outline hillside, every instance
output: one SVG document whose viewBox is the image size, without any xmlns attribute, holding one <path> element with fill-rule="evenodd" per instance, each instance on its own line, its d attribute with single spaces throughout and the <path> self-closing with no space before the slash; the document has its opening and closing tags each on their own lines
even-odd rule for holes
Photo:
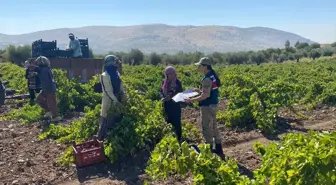
<svg viewBox="0 0 336 185">
<path fill-rule="evenodd" d="M 90 47 L 97 53 L 105 53 L 109 51 L 127 51 L 133 48 L 137 48 L 146 53 L 153 52 L 164 53 L 175 53 L 181 51 L 190 52 L 199 51 L 208 53 L 216 51 L 223 52 L 240 51 L 266 49 L 272 47 L 283 47 L 286 40 L 288 40 L 293 44 L 298 41 L 312 43 L 310 40 L 295 34 L 274 29 L 262 27 L 257 27 L 243 28 L 228 26 L 173 26 L 161 24 L 153 24 L 149 25 L 125 26 L 120 27 L 112 26 L 91 26 L 76 28 L 64 28 L 40 31 L 31 33 L 16 35 L 12 35 L 0 34 L 0 48 L 4 47 L 9 44 L 19 45 L 24 44 L 29 44 L 38 39 L 42 39 L 48 41 L 57 40 L 59 48 L 64 48 L 68 42 L 68 33 L 72 32 L 79 38 L 89 38 Z"/>
</svg>

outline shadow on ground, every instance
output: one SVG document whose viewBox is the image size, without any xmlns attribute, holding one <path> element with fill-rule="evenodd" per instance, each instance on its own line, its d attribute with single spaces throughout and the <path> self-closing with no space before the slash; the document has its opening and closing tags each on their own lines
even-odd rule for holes
<svg viewBox="0 0 336 185">
<path fill-rule="evenodd" d="M 285 118 L 280 117 L 279 119 L 278 117 L 276 128 L 277 132 L 272 134 L 263 133 L 263 136 L 268 139 L 271 140 L 278 140 L 280 139 L 279 136 L 285 133 L 296 131 L 299 132 L 303 132 L 305 133 L 309 131 L 309 129 L 303 128 L 301 124 L 302 120 L 297 119 Z M 298 124 L 295 126 L 289 124 L 294 122 Z"/>
<path fill-rule="evenodd" d="M 251 179 L 253 179 L 254 176 L 252 171 L 248 169 L 243 165 L 239 163 L 236 165 L 238 165 L 239 171 L 242 175 L 245 175 Z"/>
<path fill-rule="evenodd" d="M 149 159 L 150 153 L 149 151 L 142 151 L 135 155 L 126 157 L 113 164 L 109 162 L 101 163 L 88 166 L 87 167 L 77 168 L 77 176 L 79 183 L 83 183 L 87 181 L 99 178 L 107 178 L 113 180 L 123 181 L 127 184 L 142 184 L 142 180 L 138 178 L 140 174 L 141 175 L 145 173 L 146 164 Z"/>
</svg>

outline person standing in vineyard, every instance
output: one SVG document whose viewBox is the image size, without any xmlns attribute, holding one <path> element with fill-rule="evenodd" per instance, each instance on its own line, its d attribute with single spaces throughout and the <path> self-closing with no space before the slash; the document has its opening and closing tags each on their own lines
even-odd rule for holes
<svg viewBox="0 0 336 185">
<path fill-rule="evenodd" d="M 166 120 L 167 122 L 172 124 L 174 128 L 178 141 L 181 143 L 182 137 L 181 113 L 181 107 L 179 103 L 173 101 L 172 98 L 173 97 L 178 93 L 183 91 L 182 85 L 180 81 L 177 78 L 176 70 L 171 66 L 170 66 L 165 69 L 165 78 L 162 82 L 162 86 L 160 90 L 161 101 L 162 100 L 163 101 L 164 111 L 166 115 Z"/>
<path fill-rule="evenodd" d="M 57 105 L 56 94 L 56 85 L 52 72 L 50 68 L 50 63 L 49 59 L 43 56 L 39 56 L 35 61 L 39 68 L 38 72 L 40 80 L 41 80 L 41 91 L 37 97 L 37 103 L 43 108 L 46 113 L 43 118 L 51 118 L 51 121 L 56 122 L 61 121 L 61 116 L 60 118 Z"/>
<path fill-rule="evenodd" d="M 101 81 L 103 95 L 102 100 L 101 119 L 99 128 L 98 133 L 98 140 L 103 141 L 106 136 L 108 131 L 118 119 L 120 119 L 122 115 L 122 106 L 124 102 L 125 104 L 126 98 L 125 90 L 120 75 L 118 71 L 118 67 L 120 67 L 120 60 L 116 56 L 112 55 L 107 55 L 104 60 L 103 73 L 101 74 L 100 83 Z M 110 119 L 107 118 L 110 116 Z"/>
<path fill-rule="evenodd" d="M 25 79 L 26 78 L 28 82 L 28 87 L 30 98 L 30 104 L 32 105 L 34 102 L 36 95 L 34 94 L 39 93 L 40 93 L 41 89 L 41 84 L 40 79 L 38 75 L 38 68 L 34 63 L 34 61 L 28 60 L 26 62 L 27 69 L 26 67 Z"/>
<path fill-rule="evenodd" d="M 203 132 L 203 135 L 207 144 L 210 144 L 212 152 L 218 154 L 223 160 L 224 156 L 221 141 L 221 136 L 219 131 L 217 127 L 216 115 L 217 111 L 217 105 L 219 102 L 218 95 L 219 97 L 219 92 L 218 88 L 221 86 L 221 82 L 216 72 L 212 69 L 211 62 L 210 58 L 206 57 L 202 57 L 199 62 L 194 65 L 198 65 L 198 71 L 205 75 L 202 79 L 200 88 L 194 88 L 194 91 L 201 93 L 201 95 L 193 98 L 185 99 L 185 102 L 189 103 L 190 102 L 198 102 L 201 110 L 201 116 Z M 213 143 L 215 137 L 215 150 L 212 149 Z"/>
</svg>

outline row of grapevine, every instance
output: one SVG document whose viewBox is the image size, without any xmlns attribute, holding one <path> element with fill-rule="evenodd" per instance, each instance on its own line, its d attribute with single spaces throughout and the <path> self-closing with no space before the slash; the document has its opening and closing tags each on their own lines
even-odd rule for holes
<svg viewBox="0 0 336 185">
<path fill-rule="evenodd" d="M 200 153 L 199 155 L 185 143 L 180 147 L 176 139 L 169 136 L 165 137 L 156 147 L 152 153 L 146 172 L 154 179 L 164 179 L 173 174 L 178 174 L 182 177 L 186 177 L 191 172 L 195 184 L 224 185 L 262 185 L 266 184 L 275 185 L 293 184 L 298 185 L 332 185 L 336 183 L 336 132 L 330 133 L 319 133 L 311 131 L 306 135 L 296 133 L 287 135 L 281 139 L 280 143 L 272 143 L 267 147 L 257 142 L 254 147 L 257 152 L 262 156 L 262 161 L 261 168 L 254 171 L 254 179 L 250 179 L 246 176 L 239 173 L 237 163 L 234 159 L 230 159 L 224 162 L 218 157 L 210 152 L 209 147 L 204 144 L 200 145 Z"/>
<path fill-rule="evenodd" d="M 197 156 L 185 143 L 180 148 L 175 139 L 170 136 L 170 126 L 164 123 L 162 112 L 162 106 L 158 99 L 157 93 L 160 87 L 164 66 L 157 67 L 149 66 L 125 66 L 123 79 L 128 90 L 129 102 L 124 106 L 125 116 L 121 123 L 117 124 L 109 135 L 105 144 L 105 152 L 112 161 L 141 150 L 156 147 L 153 152 L 146 172 L 154 178 L 164 178 L 171 174 L 178 173 L 184 177 L 190 171 L 196 183 L 209 182 L 216 184 L 264 184 L 268 181 L 272 184 L 282 184 L 286 181 L 289 185 L 297 181 L 301 184 L 310 184 L 304 180 L 309 177 L 316 180 L 317 184 L 335 182 L 335 151 L 331 149 L 336 147 L 335 134 L 326 134 L 312 133 L 308 136 L 300 135 L 290 135 L 283 140 L 280 145 L 272 145 L 268 147 L 256 145 L 256 149 L 263 157 L 263 164 L 260 170 L 255 172 L 256 179 L 252 181 L 238 173 L 236 162 L 232 160 L 223 162 L 207 151 L 206 146 L 201 145 L 201 155 Z M 215 66 L 224 86 L 220 89 L 222 98 L 227 100 L 227 109 L 219 113 L 218 118 L 224 120 L 226 125 L 247 127 L 252 125 L 266 132 L 274 132 L 279 108 L 284 107 L 292 107 L 298 104 L 312 108 L 319 104 L 334 104 L 336 95 L 336 76 L 334 72 L 336 68 L 335 60 L 309 63 L 267 64 L 259 66 L 250 65 L 226 66 Z M 48 131 L 40 135 L 40 139 L 52 138 L 62 143 L 66 143 L 74 141 L 80 142 L 97 133 L 99 118 L 101 95 L 93 92 L 93 84 L 97 81 L 97 77 L 87 84 L 80 84 L 75 81 L 67 79 L 63 71 L 54 70 L 56 81 L 59 87 L 57 96 L 59 109 L 64 116 L 69 112 L 84 109 L 85 115 L 81 120 L 74 121 L 70 126 L 51 125 Z M 23 79 L 23 69 L 11 64 L 0 64 L 0 73 L 5 74 L 4 79 L 11 79 L 10 85 L 21 91 L 26 92 L 26 83 Z M 11 112 L 4 119 L 19 119 L 27 123 L 38 121 L 41 111 L 37 106 L 25 105 L 22 109 Z M 197 74 L 195 66 L 176 66 L 178 74 L 185 88 L 198 86 L 201 75 Z M 196 129 L 188 123 L 183 123 L 184 137 L 190 140 L 196 140 L 200 137 Z M 73 161 L 70 147 L 59 162 L 67 164 Z M 327 175 L 323 175 L 321 161 L 328 166 L 322 166 L 328 171 Z M 307 151 L 314 153 L 314 157 L 308 155 Z M 309 169 L 313 169 L 313 173 L 309 176 Z M 145 92 L 144 95 L 135 92 L 140 91 Z M 296 156 L 288 155 L 292 152 Z M 273 156 L 278 156 L 276 161 Z M 303 163 L 308 159 L 309 163 Z M 319 143 L 314 145 L 309 143 Z"/>
<path fill-rule="evenodd" d="M 336 103 L 336 88 L 335 59 L 328 59 L 331 61 L 325 61 L 279 64 L 267 64 L 259 66 L 250 65 L 224 66 L 216 66 L 215 68 L 219 75 L 223 83 L 223 87 L 220 89 L 222 98 L 226 100 L 226 111 L 221 110 L 218 115 L 218 119 L 223 120 L 227 126 L 238 127 L 254 127 L 266 132 L 275 132 L 276 123 L 278 116 L 278 112 L 279 108 L 286 107 L 292 108 L 297 105 L 303 105 L 310 109 L 320 104 L 327 104 L 332 105 Z M 92 85 L 98 80 L 96 78 L 87 84 L 80 84 L 75 81 L 67 79 L 64 72 L 60 70 L 54 70 L 57 83 L 59 88 L 57 94 L 59 110 L 64 115 L 69 112 L 77 110 L 83 110 L 86 105 L 91 109 L 101 102 L 100 94 L 93 92 Z M 126 85 L 137 92 L 144 92 L 144 98 L 152 100 L 158 100 L 158 93 L 163 75 L 164 66 L 159 67 L 147 66 L 125 66 L 123 79 Z M 0 71 L 6 71 L 4 78 L 11 79 L 10 85 L 16 88 L 21 92 L 27 91 L 25 83 L 23 79 L 23 69 L 8 63 L 0 66 Z M 178 75 L 183 84 L 184 88 L 195 87 L 199 85 L 200 74 L 197 75 L 195 66 L 177 66 Z M 29 117 L 24 111 L 17 111 L 9 115 L 10 118 L 25 118 Z M 36 121 L 39 114 L 35 114 L 28 121 Z M 35 107 L 26 106 L 25 110 L 39 110 Z"/>
<path fill-rule="evenodd" d="M 331 58 L 315 62 L 294 63 L 280 64 L 266 64 L 259 66 L 252 65 L 220 66 L 216 66 L 215 69 L 223 82 L 223 86 L 220 90 L 221 96 L 227 104 L 226 110 L 219 113 L 218 118 L 224 121 L 227 126 L 254 127 L 266 132 L 274 132 L 279 108 L 284 107 L 292 108 L 296 105 L 303 105 L 307 108 L 311 109 L 320 104 L 325 104 L 334 105 L 336 102 L 336 88 L 335 84 L 336 75 L 334 72 L 336 68 L 335 59 Z M 138 66 L 136 67 L 126 67 L 124 71 L 126 76 L 131 74 L 132 78 L 127 79 L 126 83 L 133 84 L 139 90 L 146 92 L 146 97 L 154 100 L 158 100 L 158 93 L 163 75 L 164 66 L 159 67 L 145 66 Z M 176 66 L 178 74 L 185 88 L 194 87 L 198 87 L 201 76 L 197 74 L 195 66 Z"/>
</svg>

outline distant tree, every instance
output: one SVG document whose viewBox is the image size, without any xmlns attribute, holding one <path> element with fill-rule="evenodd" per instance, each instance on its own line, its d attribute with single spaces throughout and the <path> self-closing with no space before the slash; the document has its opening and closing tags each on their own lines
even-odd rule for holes
<svg viewBox="0 0 336 185">
<path fill-rule="evenodd" d="M 245 58 L 242 53 L 227 53 L 226 55 L 226 59 L 229 65 L 230 64 L 243 64 L 245 60 Z"/>
<path fill-rule="evenodd" d="M 5 60 L 7 60 L 18 65 L 22 65 L 27 59 L 31 57 L 31 46 L 28 45 L 15 47 L 14 45 L 10 45 L 6 47 L 4 55 Z"/>
<path fill-rule="evenodd" d="M 294 55 L 294 59 L 295 58 L 298 63 L 299 61 L 304 55 L 301 51 L 297 51 Z"/>
<path fill-rule="evenodd" d="M 263 50 L 262 51 L 265 56 L 265 60 L 271 60 L 272 56 L 272 54 L 276 51 L 272 48 L 267 48 L 269 49 Z"/>
<path fill-rule="evenodd" d="M 149 60 L 150 64 L 155 65 L 157 65 L 161 63 L 161 57 L 157 54 L 154 52 L 155 53 L 151 53 L 149 57 Z"/>
<path fill-rule="evenodd" d="M 288 39 L 285 43 L 285 48 L 291 47 L 290 46 L 290 41 Z"/>
<path fill-rule="evenodd" d="M 179 61 L 177 57 L 175 56 L 169 55 L 165 55 L 163 59 L 163 62 L 167 65 L 172 64 L 170 65 L 174 65 L 179 64 Z"/>
<path fill-rule="evenodd" d="M 280 62 L 280 58 L 278 53 L 273 53 L 271 58 L 273 59 L 270 59 L 274 62 L 279 63 Z"/>
<path fill-rule="evenodd" d="M 186 65 L 192 63 L 192 62 L 195 63 L 195 61 L 191 61 L 190 57 L 191 58 L 189 53 L 185 53 L 181 51 L 182 52 L 178 52 L 176 55 L 177 58 L 179 62 L 179 64 Z"/>
<path fill-rule="evenodd" d="M 294 47 L 297 49 L 302 49 L 307 47 L 310 45 L 308 43 L 304 42 L 305 43 L 300 43 Z"/>
<path fill-rule="evenodd" d="M 130 54 L 125 54 L 127 55 L 122 56 L 122 61 L 125 65 L 126 64 L 132 65 L 132 61 L 129 55 Z"/>
<path fill-rule="evenodd" d="M 295 44 L 295 49 L 300 43 L 298 40 Z"/>
<path fill-rule="evenodd" d="M 202 53 L 197 51 L 193 53 L 192 54 L 192 58 L 191 59 L 193 62 L 194 63 L 200 60 L 200 58 L 204 56 L 204 53 Z"/>
<path fill-rule="evenodd" d="M 331 44 L 331 47 L 336 47 L 336 42 L 335 42 Z"/>
<path fill-rule="evenodd" d="M 131 49 L 130 54 L 129 52 L 129 57 L 131 60 L 131 65 L 140 65 L 144 58 L 144 54 L 138 49 Z"/>
<path fill-rule="evenodd" d="M 310 45 L 311 49 L 321 48 L 320 44 L 318 43 L 314 43 Z"/>
<path fill-rule="evenodd" d="M 335 53 L 334 52 L 332 47 L 325 47 L 327 48 L 323 48 L 322 51 L 322 56 L 331 56 Z"/>
<path fill-rule="evenodd" d="M 276 48 L 275 50 L 275 54 L 276 53 L 280 55 L 282 51 L 281 50 L 280 48 Z"/>
<path fill-rule="evenodd" d="M 221 53 L 217 52 L 214 52 L 211 56 L 213 60 L 214 64 L 223 63 L 224 63 L 224 61 Z"/>
<path fill-rule="evenodd" d="M 308 51 L 304 50 L 302 51 L 303 57 L 309 57 L 310 56 L 310 52 Z"/>
<path fill-rule="evenodd" d="M 181 57 L 180 60 L 180 64 L 185 65 L 191 64 L 192 61 L 188 58 L 189 57 L 185 55 Z"/>
<path fill-rule="evenodd" d="M 259 51 L 251 55 L 251 59 L 250 59 L 252 62 L 257 64 L 258 65 L 259 65 L 264 62 L 265 62 L 265 56 L 263 52 Z"/>
<path fill-rule="evenodd" d="M 287 53 L 295 53 L 296 51 L 297 50 L 293 47 L 288 47 L 285 49 Z"/>
<path fill-rule="evenodd" d="M 287 60 L 287 55 L 285 53 L 281 53 L 283 54 L 280 54 L 279 58 L 279 62 L 282 63 L 286 60 Z"/>
<path fill-rule="evenodd" d="M 321 52 L 317 49 L 313 49 L 310 53 L 310 57 L 313 58 L 314 61 L 315 59 L 320 57 L 321 56 Z"/>
<path fill-rule="evenodd" d="M 288 53 L 288 60 L 295 60 L 295 53 Z"/>
</svg>

